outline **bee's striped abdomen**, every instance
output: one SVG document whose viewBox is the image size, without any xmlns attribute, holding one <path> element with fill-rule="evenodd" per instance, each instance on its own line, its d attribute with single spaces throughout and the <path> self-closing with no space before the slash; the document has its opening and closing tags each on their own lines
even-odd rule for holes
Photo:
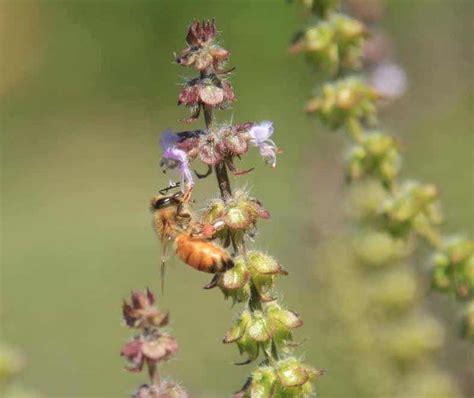
<svg viewBox="0 0 474 398">
<path fill-rule="evenodd" d="M 225 250 L 213 243 L 203 239 L 190 237 L 188 234 L 181 234 L 175 239 L 176 247 L 176 252 L 183 262 L 200 271 L 210 273 L 223 272 L 233 267 L 233 262 L 230 256 Z"/>
</svg>

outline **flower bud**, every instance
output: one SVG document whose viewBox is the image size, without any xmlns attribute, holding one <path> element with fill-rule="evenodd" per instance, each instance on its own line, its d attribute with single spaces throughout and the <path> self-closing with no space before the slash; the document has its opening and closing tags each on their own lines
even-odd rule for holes
<svg viewBox="0 0 474 398">
<path fill-rule="evenodd" d="M 239 131 L 238 127 L 232 126 L 226 126 L 224 125 L 220 133 L 222 137 L 222 144 L 224 148 L 227 153 L 233 156 L 239 156 L 245 154 L 248 150 L 248 141 L 244 134 L 240 131 Z"/>
<path fill-rule="evenodd" d="M 398 148 L 395 140 L 391 137 L 382 133 L 374 132 L 365 136 L 363 142 L 355 146 L 350 153 L 348 164 L 348 173 L 351 180 L 360 178 L 366 176 L 372 176 L 380 179 L 385 186 L 390 186 L 392 182 L 398 174 L 400 170 L 401 164 L 400 156 L 398 152 Z"/>
<path fill-rule="evenodd" d="M 169 381 L 164 381 L 157 385 L 151 385 L 143 384 L 131 398 L 189 398 L 189 396 L 185 390 L 179 385 L 173 382 Z"/>
<path fill-rule="evenodd" d="M 291 339 L 291 331 L 301 326 L 303 322 L 295 312 L 283 309 L 277 303 L 271 302 L 273 303 L 269 303 L 265 311 L 270 327 L 273 332 L 274 341 L 278 344 Z"/>
<path fill-rule="evenodd" d="M 227 210 L 226 214 L 224 218 L 224 222 L 228 225 L 230 229 L 244 229 L 249 226 L 251 220 L 249 219 L 248 214 L 245 210 L 240 207 L 234 206 L 229 206 Z"/>
<path fill-rule="evenodd" d="M 216 27 L 214 21 L 205 21 L 201 22 L 195 21 L 189 28 L 186 40 L 188 47 L 181 51 L 180 55 L 176 58 L 176 62 L 183 66 L 193 66 L 200 71 L 205 71 L 212 66 L 216 72 L 225 72 L 220 70 L 220 64 L 228 59 L 230 54 L 228 51 L 215 44 L 214 40 L 216 36 Z"/>
<path fill-rule="evenodd" d="M 282 386 L 286 387 L 290 387 L 301 386 L 309 380 L 309 375 L 305 368 L 303 368 L 301 363 L 295 358 L 288 358 L 290 359 L 280 361 L 277 366 L 276 374 Z"/>
<path fill-rule="evenodd" d="M 376 119 L 376 114 L 375 101 L 378 97 L 377 93 L 369 86 L 359 79 L 353 78 L 346 78 L 332 83 L 328 83 L 323 86 L 320 94 L 311 100 L 307 105 L 306 110 L 319 116 L 323 122 L 328 124 L 331 128 L 336 129 L 344 125 L 352 118 L 364 121 L 369 124 L 373 124 Z"/>
<path fill-rule="evenodd" d="M 178 105 L 184 104 L 189 107 L 198 107 L 201 105 L 206 105 L 214 107 L 224 108 L 236 99 L 232 87 L 229 82 L 221 79 L 213 73 L 198 78 L 192 79 L 186 82 L 178 98 Z"/>
<path fill-rule="evenodd" d="M 126 369 L 132 372 L 136 372 L 141 371 L 146 360 L 147 361 L 154 362 L 165 361 L 173 357 L 178 352 L 178 345 L 173 336 L 166 334 L 159 333 L 156 331 L 146 332 L 141 335 L 137 335 L 133 340 L 124 345 L 121 351 L 121 355 L 127 357 L 129 364 Z"/>
<path fill-rule="evenodd" d="M 261 311 L 254 311 L 252 318 L 248 326 L 247 332 L 250 338 L 258 342 L 266 342 L 270 340 L 273 334 L 273 332 L 267 319 Z"/>
<path fill-rule="evenodd" d="M 312 383 L 316 377 L 323 375 L 325 371 L 312 368 L 302 363 L 294 357 L 292 357 L 279 361 L 276 366 L 276 374 L 278 379 L 278 383 L 276 383 L 275 396 L 290 397 L 292 398 L 307 397 L 313 396 L 314 393 Z"/>
<path fill-rule="evenodd" d="M 409 323 L 401 327 L 395 329 L 391 331 L 392 335 L 389 339 L 388 346 L 390 353 L 402 364 L 407 364 L 414 363 L 422 358 L 426 355 L 435 351 L 441 346 L 444 340 L 444 331 L 439 322 L 431 318 L 421 318 L 413 320 Z"/>
<path fill-rule="evenodd" d="M 362 231 L 355 239 L 353 245 L 355 253 L 364 265 L 373 266 L 377 267 L 386 265 L 405 256 L 409 253 L 409 249 L 407 243 L 399 239 L 396 239 L 386 232 L 378 231 Z"/>
<path fill-rule="evenodd" d="M 226 344 L 234 342 L 237 344 L 240 354 L 244 354 L 244 353 L 248 355 L 248 362 L 254 361 L 258 357 L 259 349 L 259 344 L 249 335 L 248 330 L 251 325 L 253 321 L 253 317 L 251 312 L 245 309 L 240 315 L 238 319 L 234 325 L 226 334 L 223 340 Z M 256 330 L 253 331 L 256 333 Z"/>
<path fill-rule="evenodd" d="M 294 357 L 291 357 L 278 362 L 273 366 L 261 366 L 253 372 L 249 380 L 241 390 L 233 398 L 271 398 L 275 397 L 288 398 L 299 398 L 310 397 L 314 395 L 312 383 L 313 380 L 325 372 L 315 369 L 303 364 Z"/>
<path fill-rule="evenodd" d="M 316 24 L 308 28 L 296 36 L 290 49 L 290 53 L 304 53 L 308 60 L 314 64 L 320 69 L 325 70 L 333 74 L 342 68 L 359 68 L 361 64 L 362 54 L 362 47 L 366 33 L 365 27 L 361 22 L 341 14 L 330 14 L 325 20 L 321 20 Z"/>
<path fill-rule="evenodd" d="M 267 366 L 265 367 L 261 367 L 252 373 L 251 380 L 250 391 L 249 397 L 267 398 L 271 398 L 273 396 L 274 386 L 276 379 L 275 370 L 271 367 Z"/>
<path fill-rule="evenodd" d="M 258 200 L 249 196 L 245 191 L 237 190 L 234 195 L 228 198 L 226 202 L 219 199 L 212 201 L 204 212 L 203 221 L 211 224 L 219 220 L 225 225 L 218 232 L 218 237 L 224 242 L 228 240 L 229 235 L 232 237 L 234 242 L 238 244 L 254 230 L 258 219 L 263 218 L 265 219 L 270 217 L 269 213 Z"/>
<path fill-rule="evenodd" d="M 347 204 L 347 210 L 350 216 L 360 219 L 366 219 L 375 218 L 380 212 L 381 205 L 388 197 L 387 191 L 380 182 L 374 179 L 363 179 L 365 180 L 355 181 L 351 184 Z"/>
<path fill-rule="evenodd" d="M 333 16 L 333 22 L 336 29 L 336 33 L 339 39 L 346 43 L 354 42 L 354 41 L 363 37 L 368 33 L 363 23 L 355 19 L 342 14 L 337 14 Z"/>
<path fill-rule="evenodd" d="M 24 358 L 15 350 L 9 347 L 5 346 L 0 346 L 0 381 L 8 381 L 20 373 L 24 367 Z"/>
<path fill-rule="evenodd" d="M 154 296 L 148 288 L 145 292 L 138 291 L 132 292 L 130 300 L 123 303 L 123 316 L 125 321 L 128 326 L 136 328 L 157 327 L 162 327 L 167 325 L 169 320 L 169 313 L 159 311 L 154 305 L 155 300 Z"/>
<path fill-rule="evenodd" d="M 379 307 L 383 314 L 398 313 L 410 307 L 416 299 L 417 290 L 416 277 L 412 271 L 407 269 L 405 270 L 397 269 L 387 274 L 383 275 L 371 288 L 371 298 L 375 306 Z"/>
<path fill-rule="evenodd" d="M 456 237 L 447 241 L 442 249 L 436 253 L 433 259 L 434 266 L 433 275 L 433 286 L 439 290 L 445 291 L 452 290 L 460 299 L 472 298 L 474 294 L 474 241 L 460 237 Z"/>
<path fill-rule="evenodd" d="M 417 182 L 406 182 L 401 188 L 392 198 L 386 200 L 383 204 L 380 212 L 389 231 L 396 236 L 406 236 L 413 230 L 417 231 L 420 235 L 428 236 L 431 231 L 432 226 L 439 224 L 442 221 L 437 201 L 437 188 L 430 184 L 423 185 Z"/>
<path fill-rule="evenodd" d="M 273 286 L 275 275 L 280 274 L 286 274 L 286 273 L 275 259 L 261 252 L 255 251 L 250 251 L 247 255 L 247 266 L 250 272 L 253 284 L 259 293 L 263 301 L 269 301 L 273 299 L 270 295 Z"/>
<path fill-rule="evenodd" d="M 250 274 L 247 269 L 244 260 L 241 258 L 237 258 L 234 262 L 234 267 L 226 271 L 219 282 L 219 286 L 226 298 L 231 297 L 236 302 L 246 302 L 250 296 L 250 288 L 248 282 L 250 278 Z"/>
</svg>

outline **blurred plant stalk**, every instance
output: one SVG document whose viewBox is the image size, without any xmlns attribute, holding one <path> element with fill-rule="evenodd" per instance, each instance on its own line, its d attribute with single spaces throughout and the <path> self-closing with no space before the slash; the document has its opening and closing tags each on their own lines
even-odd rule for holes
<svg viewBox="0 0 474 398">
<path fill-rule="evenodd" d="M 385 105 L 402 95 L 406 88 L 406 74 L 393 60 L 393 47 L 387 35 L 369 24 L 373 24 L 383 15 L 383 1 L 347 1 L 346 6 L 358 19 L 339 12 L 339 0 L 310 0 L 302 2 L 309 15 L 308 25 L 296 34 L 290 49 L 291 53 L 302 53 L 313 67 L 320 82 L 316 94 L 306 104 L 306 111 L 317 116 L 331 130 L 345 130 L 353 143 L 346 160 L 346 178 L 349 185 L 348 205 L 352 222 L 345 236 L 322 250 L 328 265 L 320 276 L 322 281 L 328 278 L 335 304 L 334 313 L 347 327 L 354 350 L 367 360 L 368 366 L 356 368 L 362 391 L 379 396 L 455 397 L 460 396 L 448 374 L 433 366 L 433 356 L 444 342 L 444 328 L 420 304 L 421 291 L 416 275 L 408 264 L 419 239 L 423 238 L 434 249 L 433 287 L 468 303 L 462 334 L 472 340 L 472 304 L 474 293 L 474 243 L 463 237 L 444 237 L 438 228 L 442 221 L 437 189 L 434 185 L 399 178 L 402 160 L 397 140 L 385 132 L 378 124 L 378 105 Z"/>
</svg>

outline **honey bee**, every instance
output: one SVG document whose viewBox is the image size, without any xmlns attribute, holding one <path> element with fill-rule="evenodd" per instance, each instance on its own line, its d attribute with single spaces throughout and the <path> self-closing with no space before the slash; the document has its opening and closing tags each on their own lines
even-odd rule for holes
<svg viewBox="0 0 474 398">
<path fill-rule="evenodd" d="M 208 232 L 215 229 L 209 225 L 208 228 L 195 220 L 195 217 L 189 209 L 191 191 L 180 192 L 170 195 L 165 194 L 170 189 L 176 187 L 176 184 L 163 190 L 151 200 L 151 210 L 153 214 L 153 226 L 161 242 L 161 267 L 162 289 L 164 281 L 165 264 L 168 256 L 168 247 L 170 242 L 174 241 L 175 252 L 182 261 L 197 270 L 208 273 L 216 274 L 213 279 L 205 288 L 215 287 L 219 279 L 219 274 L 233 267 L 234 263 L 228 252 L 210 240 L 213 234 Z"/>
</svg>

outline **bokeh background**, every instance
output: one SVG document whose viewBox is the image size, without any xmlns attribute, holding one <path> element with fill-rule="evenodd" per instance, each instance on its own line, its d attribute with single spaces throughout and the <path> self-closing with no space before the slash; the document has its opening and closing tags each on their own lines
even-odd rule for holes
<svg viewBox="0 0 474 398">
<path fill-rule="evenodd" d="M 1 234 L 1 339 L 20 348 L 27 358 L 27 368 L 20 381 L 48 397 L 126 397 L 146 376 L 126 374 L 118 350 L 131 333 L 121 324 L 121 302 L 131 289 L 147 286 L 159 290 L 159 246 L 150 226 L 149 197 L 168 182 L 159 169 L 158 136 L 165 128 L 184 129 L 178 120 L 188 113 L 175 105 L 179 86 L 190 71 L 173 64 L 173 52 L 182 49 L 187 26 L 194 18 L 216 18 L 224 46 L 232 51 L 232 65 L 237 67 L 232 80 L 238 99 L 232 110 L 221 112 L 217 117 L 245 121 L 274 120 L 276 142 L 284 149 L 276 170 L 265 167 L 254 153 L 241 166 L 258 165 L 254 173 L 233 181 L 234 186 L 247 186 L 272 213 L 272 220 L 262 222 L 256 244 L 279 258 L 291 276 L 278 281 L 284 302 L 301 313 L 306 325 L 298 333 L 298 340 L 307 339 L 300 349 L 307 361 L 329 371 L 317 384 L 320 397 L 353 397 L 352 369 L 359 365 L 329 338 L 339 330 L 325 314 L 325 299 L 314 273 L 325 266 L 314 253 L 318 243 L 334 233 L 342 213 L 342 157 L 347 144 L 342 135 L 326 132 L 316 120 L 307 117 L 301 110 L 314 81 L 304 60 L 288 55 L 288 41 L 304 20 L 300 6 L 280 0 L 238 1 L 167 1 L 113 0 L 39 1 L 1 0 L 0 5 L 0 89 L 2 156 Z M 409 87 L 405 96 L 383 112 L 384 124 L 404 143 L 405 175 L 436 183 L 441 189 L 448 231 L 462 231 L 474 236 L 474 171 L 472 29 L 473 2 L 469 0 L 390 0 L 381 25 L 390 33 L 397 49 L 397 57 L 409 76 Z M 158 303 L 171 311 L 173 330 L 181 345 L 181 354 L 163 370 L 185 384 L 195 397 L 223 397 L 238 389 L 253 365 L 237 368 L 231 363 L 239 358 L 234 347 L 222 346 L 221 340 L 236 312 L 218 291 L 202 291 L 208 278 L 173 259 L 168 269 L 166 293 Z M 457 305 L 434 294 L 428 298 L 449 330 L 448 347 L 441 360 L 469 395 L 474 349 L 456 338 Z M 196 188 L 197 201 L 218 193 L 212 176 Z"/>
</svg>

